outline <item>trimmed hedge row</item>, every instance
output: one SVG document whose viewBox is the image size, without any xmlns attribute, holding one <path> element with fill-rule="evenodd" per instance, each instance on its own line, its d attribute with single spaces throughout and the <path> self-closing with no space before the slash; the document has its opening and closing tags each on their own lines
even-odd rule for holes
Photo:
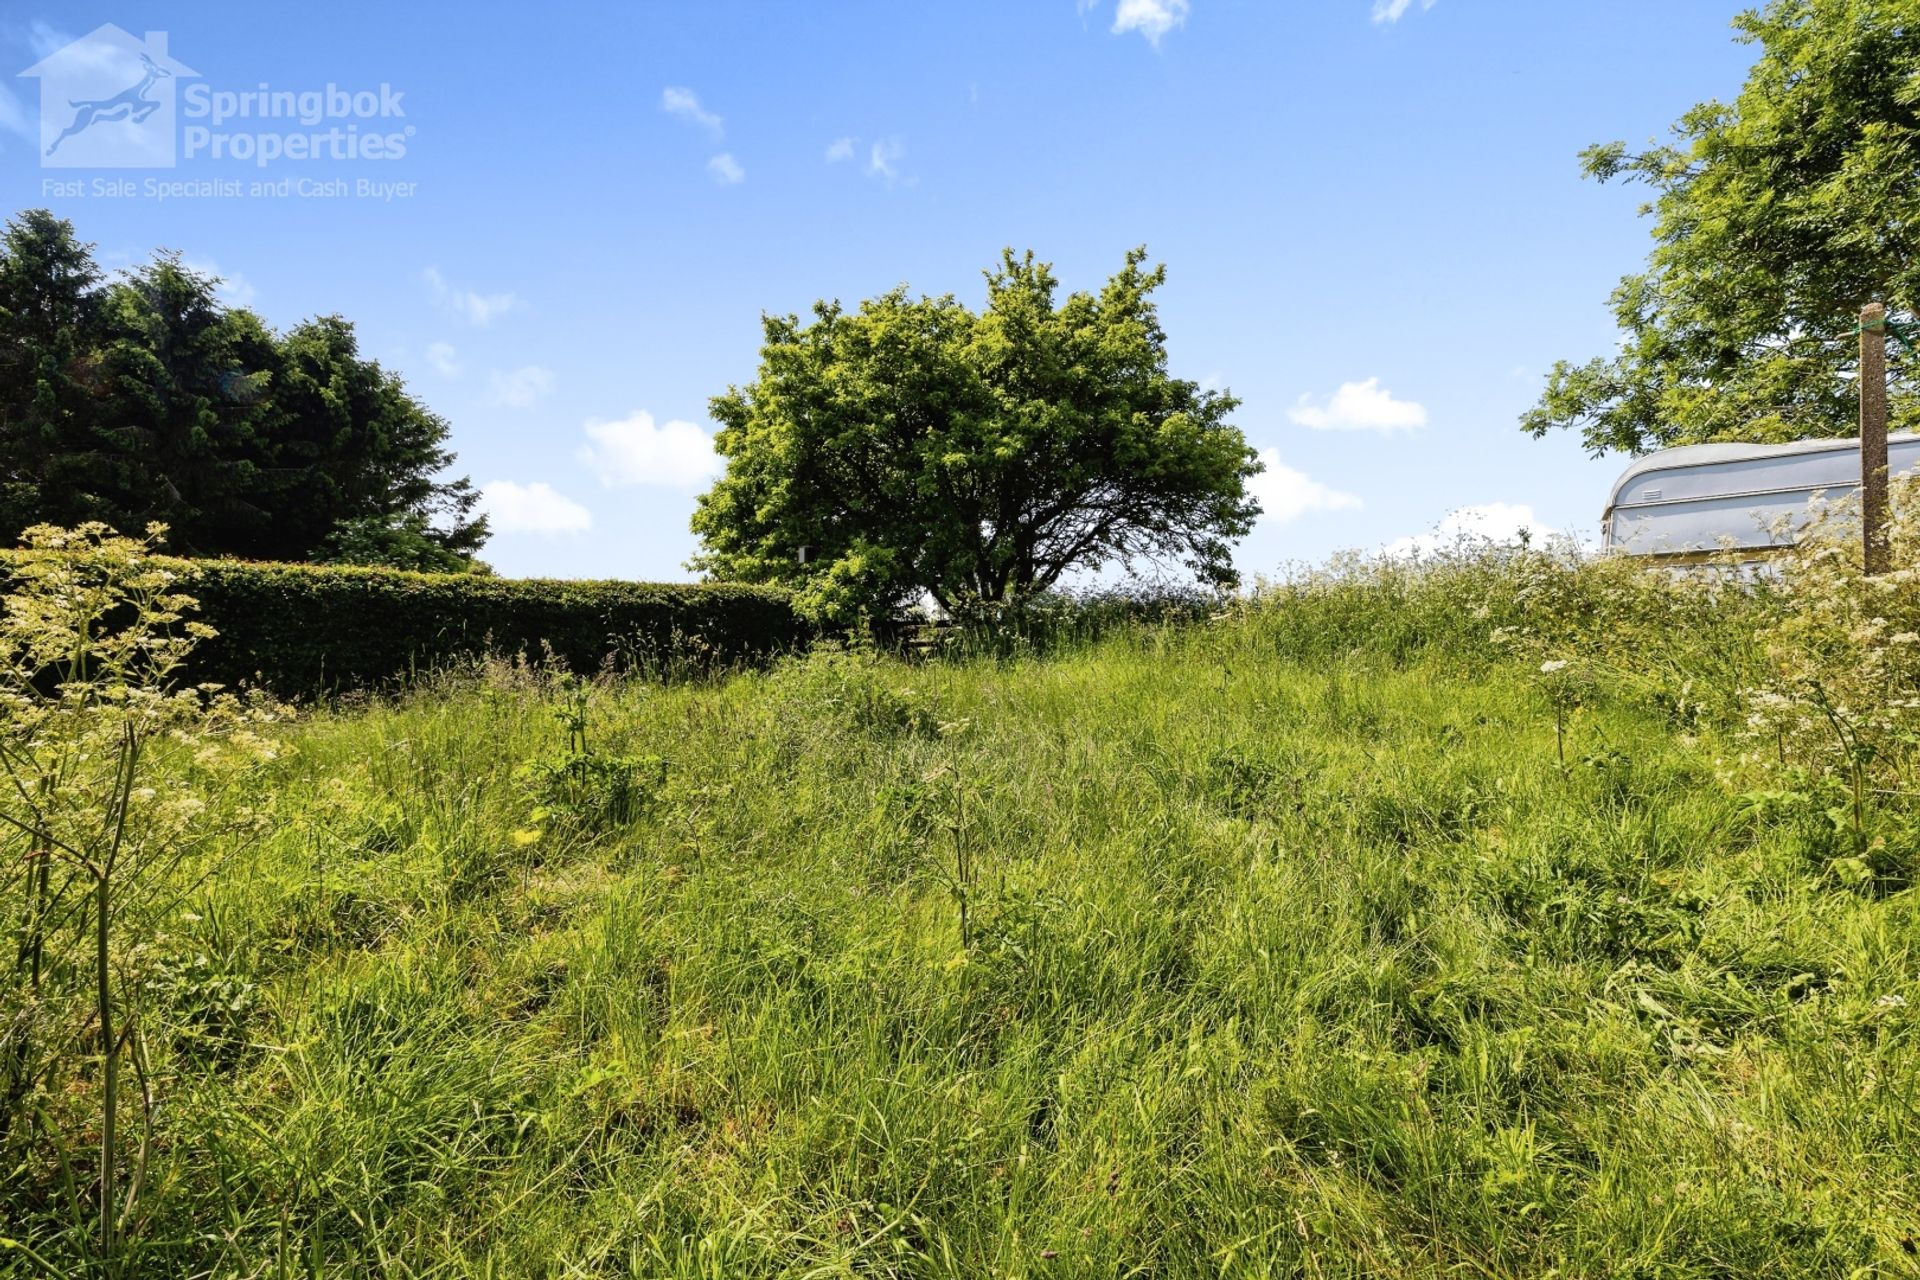
<svg viewBox="0 0 1920 1280">
<path fill-rule="evenodd" d="M 262 686 L 280 697 L 291 697 L 381 686 L 489 651 L 540 656 L 544 643 L 574 671 L 591 673 L 610 660 L 623 667 L 678 659 L 717 665 L 751 662 L 806 644 L 811 634 L 782 589 L 728 584 L 652 584 L 631 582 L 515 579 L 417 573 L 385 569 L 211 560 L 167 560 L 181 576 L 181 587 L 200 601 L 199 617 L 220 632 L 196 648 L 187 675 L 190 680 Z"/>
</svg>

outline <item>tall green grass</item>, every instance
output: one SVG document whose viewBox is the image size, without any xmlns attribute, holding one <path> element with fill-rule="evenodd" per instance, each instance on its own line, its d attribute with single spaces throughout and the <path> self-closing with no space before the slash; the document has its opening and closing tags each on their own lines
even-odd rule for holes
<svg viewBox="0 0 1920 1280">
<path fill-rule="evenodd" d="M 566 796 L 570 694 L 537 673 L 493 667 L 395 700 L 309 711 L 261 786 L 273 834 L 241 850 L 136 957 L 162 1102 L 143 1219 L 128 1239 L 143 1275 L 618 1276 L 1840 1276 L 1912 1274 L 1920 1216 L 1920 1062 L 1914 894 L 1885 880 L 1843 883 L 1803 822 L 1730 780 L 1732 717 L 1675 710 L 1686 667 L 1750 668 L 1751 629 L 1701 613 L 1672 672 L 1596 682 L 1567 720 L 1564 768 L 1536 653 L 1578 641 L 1579 602 L 1529 605 L 1558 578 L 1509 571 L 1442 599 L 1323 581 L 1205 623 L 1124 626 L 1048 653 L 914 663 L 833 651 L 718 682 L 598 685 L 586 705 L 595 778 L 628 778 L 617 808 Z M 88 1234 L 43 1147 L 0 1171 L 1 1259 L 19 1274 L 88 1275 Z M 1536 638 L 1538 651 L 1488 640 L 1497 626 Z"/>
</svg>

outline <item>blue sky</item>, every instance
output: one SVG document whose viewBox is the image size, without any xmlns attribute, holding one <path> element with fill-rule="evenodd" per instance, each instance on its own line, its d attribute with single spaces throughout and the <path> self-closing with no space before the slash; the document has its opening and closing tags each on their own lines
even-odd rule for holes
<svg viewBox="0 0 1920 1280">
<path fill-rule="evenodd" d="M 200 78 L 179 77 L 178 127 L 193 126 L 185 93 L 390 89 L 405 115 L 364 126 L 407 129 L 399 158 L 258 161 L 196 154 L 154 170 L 42 169 L 37 81 L 8 76 L 0 102 L 0 165 L 9 210 L 44 205 L 73 220 L 109 264 L 128 264 L 162 245 L 228 277 L 228 293 L 281 327 L 323 311 L 351 317 L 366 347 L 451 421 L 461 470 L 486 487 L 499 529 L 486 557 L 505 573 L 678 579 L 695 545 L 686 520 L 711 471 L 707 397 L 754 374 L 761 311 L 803 311 L 820 296 L 853 302 L 899 283 L 976 302 L 1001 246 L 1036 249 L 1070 288 L 1095 288 L 1137 243 L 1170 268 L 1161 303 L 1176 372 L 1242 396 L 1237 422 L 1271 465 L 1259 485 L 1271 511 L 1236 556 L 1246 574 L 1421 535 L 1459 508 L 1483 509 L 1490 530 L 1521 519 L 1591 535 L 1618 459 L 1588 460 L 1573 439 L 1529 440 L 1515 428 L 1552 361 L 1612 350 L 1607 292 L 1645 257 L 1644 191 L 1582 181 L 1575 152 L 1595 140 L 1656 138 L 1693 102 L 1736 92 L 1752 51 L 1730 39 L 1735 3 L 1700 0 L 991 0 L 963 3 L 736 0 L 570 5 L 96 5 L 82 1 L 0 18 L 0 49 L 19 71 L 102 24 L 166 35 L 168 53 Z M 149 194 L 147 181 L 346 183 L 346 194 Z M 279 119 L 226 122 L 226 129 L 302 132 Z"/>
</svg>

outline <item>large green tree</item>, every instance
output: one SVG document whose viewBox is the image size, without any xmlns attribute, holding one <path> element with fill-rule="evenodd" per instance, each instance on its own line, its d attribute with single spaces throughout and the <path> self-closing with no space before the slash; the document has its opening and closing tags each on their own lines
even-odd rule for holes
<svg viewBox="0 0 1920 1280">
<path fill-rule="evenodd" d="M 0 245 L 0 529 L 12 534 L 41 519 L 69 525 L 104 516 L 97 499 L 104 442 L 97 436 L 94 396 L 100 274 L 87 247 L 76 240 L 70 225 L 43 211 L 32 211 L 11 222 Z"/>
<path fill-rule="evenodd" d="M 447 446 L 449 423 L 417 400 L 397 374 L 361 356 L 352 324 L 338 315 L 311 319 L 291 329 L 281 341 L 274 386 L 276 468 L 260 487 L 276 496 L 284 555 L 318 555 L 325 559 L 423 569 L 453 570 L 476 553 L 487 537 L 486 520 L 473 514 L 479 496 L 466 478 L 443 478 L 456 459 Z"/>
<path fill-rule="evenodd" d="M 1699 104 L 1678 122 L 1675 142 L 1636 153 L 1617 142 L 1589 148 L 1582 157 L 1586 172 L 1599 180 L 1634 179 L 1651 186 L 1654 246 L 1645 271 L 1624 278 L 1611 300 L 1623 337 L 1617 356 L 1554 366 L 1544 396 L 1521 425 L 1536 436 L 1555 428 L 1576 428 L 1594 453 L 1712 440 L 1768 441 L 1856 433 L 1857 320 L 1863 303 L 1884 301 L 1899 328 L 1912 321 L 1920 290 L 1920 0 L 1778 0 L 1737 17 L 1734 27 L 1761 52 L 1736 100 Z M 1913 354 L 1896 342 L 1890 360 L 1895 425 L 1920 426 Z"/>
<path fill-rule="evenodd" d="M 168 253 L 106 281 L 69 222 L 32 210 L 11 220 L 0 238 L 0 537 L 41 521 L 69 524 L 92 519 L 136 531 L 153 519 L 169 524 L 174 550 L 263 559 L 333 559 L 442 570 L 466 569 L 488 534 L 469 481 L 447 476 L 449 424 L 412 396 L 396 375 L 360 354 L 352 325 L 336 315 L 311 319 L 281 335 L 248 310 L 223 304 L 215 280 Z"/>
<path fill-rule="evenodd" d="M 275 515 L 260 489 L 260 475 L 271 463 L 273 442 L 266 429 L 275 345 L 273 335 L 253 312 L 221 306 L 211 280 L 184 267 L 174 255 L 162 255 L 109 284 L 101 301 L 95 363 L 98 388 L 95 435 L 108 442 L 99 470 L 108 478 L 97 495 L 125 512 L 111 522 L 136 529 L 151 519 L 169 524 L 174 549 L 195 554 L 260 552 Z"/>
<path fill-rule="evenodd" d="M 811 324 L 791 315 L 766 317 L 758 378 L 711 401 L 727 472 L 700 501 L 692 524 L 706 548 L 694 565 L 720 577 L 794 584 L 822 615 L 891 609 L 928 594 L 951 612 L 1020 604 L 1073 570 L 1134 561 L 1177 562 L 1212 584 L 1232 582 L 1231 542 L 1246 533 L 1260 510 L 1245 488 L 1261 464 L 1228 418 L 1238 401 L 1169 375 L 1165 337 L 1151 296 L 1166 274 L 1137 249 L 1097 295 L 1077 291 L 1061 299 L 1051 266 L 1009 251 L 987 276 L 987 306 L 977 314 L 951 296 L 914 298 L 902 287 L 846 311 L 838 303 L 817 303 Z"/>
</svg>

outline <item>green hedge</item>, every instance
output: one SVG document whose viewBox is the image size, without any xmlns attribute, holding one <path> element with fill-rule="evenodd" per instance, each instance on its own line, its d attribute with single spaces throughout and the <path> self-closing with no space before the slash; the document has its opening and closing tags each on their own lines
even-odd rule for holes
<svg viewBox="0 0 1920 1280">
<path fill-rule="evenodd" d="M 636 582 L 509 579 L 350 567 L 170 559 L 186 590 L 200 601 L 199 617 L 220 632 L 196 649 L 188 676 L 195 681 L 257 685 L 285 697 L 377 687 L 487 651 L 541 655 L 543 643 L 577 672 L 594 672 L 610 658 L 619 665 L 684 659 L 717 664 L 749 663 L 804 644 L 810 636 L 783 589 L 725 584 L 649 584 Z"/>
</svg>

